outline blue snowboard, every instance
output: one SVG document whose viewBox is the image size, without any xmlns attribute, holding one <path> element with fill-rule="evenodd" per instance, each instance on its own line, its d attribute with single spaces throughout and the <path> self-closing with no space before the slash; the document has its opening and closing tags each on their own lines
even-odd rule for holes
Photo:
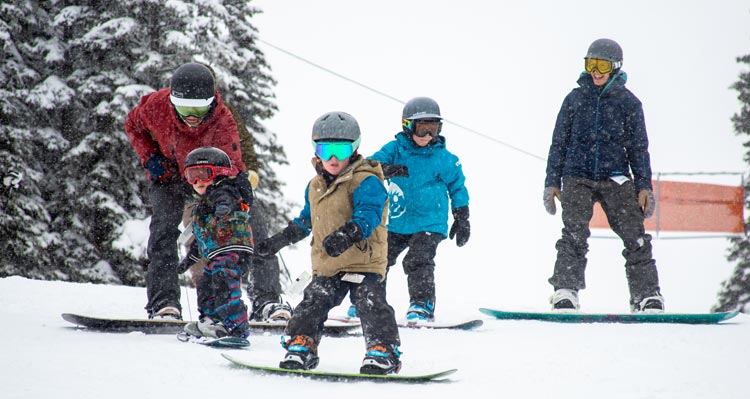
<svg viewBox="0 0 750 399">
<path fill-rule="evenodd" d="M 701 313 L 637 313 L 633 314 L 623 313 L 592 313 L 570 312 L 513 312 L 481 308 L 480 312 L 502 320 L 529 320 L 568 323 L 668 323 L 691 324 L 716 324 L 737 316 L 739 312 Z"/>
</svg>

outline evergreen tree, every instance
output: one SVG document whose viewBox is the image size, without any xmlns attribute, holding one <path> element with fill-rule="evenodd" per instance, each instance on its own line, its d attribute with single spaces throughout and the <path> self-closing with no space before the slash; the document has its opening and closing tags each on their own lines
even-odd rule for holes
<svg viewBox="0 0 750 399">
<path fill-rule="evenodd" d="M 714 311 L 739 310 L 746 312 L 750 311 L 750 237 L 745 237 L 731 238 L 732 246 L 727 260 L 738 262 L 733 274 L 723 284 L 718 297 L 718 303 L 713 309 Z M 731 87 L 739 92 L 738 97 L 741 103 L 741 110 L 731 118 L 737 134 L 750 135 L 750 70 L 746 70 L 740 73 L 739 80 Z M 743 144 L 747 151 L 743 157 L 746 162 L 750 163 L 750 141 Z M 737 59 L 739 63 L 750 65 L 750 55 L 746 55 Z"/>
<path fill-rule="evenodd" d="M 0 244 L 0 276 L 20 275 L 38 278 L 65 278 L 59 269 L 48 267 L 56 262 L 52 252 L 61 245 L 61 237 L 51 229 L 52 218 L 46 199 L 45 185 L 48 169 L 44 159 L 47 153 L 59 151 L 68 144 L 51 122 L 53 116 L 46 114 L 62 103 L 68 91 L 54 74 L 62 59 L 62 52 L 50 24 L 50 16 L 39 2 L 26 0 L 0 6 L 0 42 L 4 51 L 4 61 L 0 65 L 0 78 L 3 83 L 0 87 L 0 181 Z M 11 185 L 12 174 L 20 180 Z"/>
<path fill-rule="evenodd" d="M 254 44 L 255 30 L 248 21 L 258 11 L 243 1 L 211 2 L 193 1 L 158 2 L 138 0 L 100 1 L 24 2 L 3 5 L 0 31 L 6 62 L 0 66 L 0 75 L 7 84 L 0 89 L 0 149 L 0 166 L 17 168 L 26 176 L 19 188 L 4 189 L 0 217 L 4 250 L 0 274 L 83 281 L 143 284 L 145 253 L 135 254 L 121 242 L 124 223 L 149 217 L 148 205 L 143 203 L 148 185 L 141 165 L 125 134 L 123 124 L 127 114 L 144 95 L 167 85 L 172 72 L 183 63 L 195 60 L 214 66 L 225 87 L 222 94 L 236 105 L 251 130 L 262 166 L 265 194 L 281 213 L 289 208 L 283 200 L 270 163 L 286 163 L 284 151 L 275 144 L 275 136 L 264 128 L 260 120 L 270 117 L 275 110 L 270 87 L 274 84 L 264 59 Z M 276 225 L 287 217 L 280 214 L 272 219 Z"/>
</svg>

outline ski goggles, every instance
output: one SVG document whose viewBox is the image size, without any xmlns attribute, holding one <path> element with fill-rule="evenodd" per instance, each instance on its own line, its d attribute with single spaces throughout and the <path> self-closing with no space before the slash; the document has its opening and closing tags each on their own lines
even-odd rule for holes
<svg viewBox="0 0 750 399">
<path fill-rule="evenodd" d="M 213 180 L 219 176 L 230 176 L 232 173 L 232 169 L 227 167 L 219 167 L 212 165 L 195 165 L 185 168 L 184 173 L 185 177 L 189 184 L 193 185 L 199 182 L 208 182 Z"/>
<path fill-rule="evenodd" d="M 313 141 L 313 146 L 315 150 L 315 154 L 324 161 L 328 161 L 334 156 L 339 160 L 344 160 L 349 158 L 357 149 L 360 143 L 360 138 L 357 138 L 354 142 L 346 141 L 321 141 L 319 142 Z"/>
<path fill-rule="evenodd" d="M 600 74 L 605 74 L 610 73 L 613 69 L 621 67 L 621 62 L 614 62 L 607 60 L 592 58 L 585 58 L 585 71 L 590 74 L 595 68 Z"/>
<path fill-rule="evenodd" d="M 205 116 L 209 112 L 211 105 L 203 106 L 188 106 L 174 105 L 175 110 L 180 116 L 185 117 L 189 117 L 191 116 L 201 118 Z"/>
<path fill-rule="evenodd" d="M 442 123 L 440 120 L 414 120 L 412 124 L 413 128 L 413 134 L 418 137 L 422 138 L 428 135 L 435 137 L 439 134 Z"/>
</svg>

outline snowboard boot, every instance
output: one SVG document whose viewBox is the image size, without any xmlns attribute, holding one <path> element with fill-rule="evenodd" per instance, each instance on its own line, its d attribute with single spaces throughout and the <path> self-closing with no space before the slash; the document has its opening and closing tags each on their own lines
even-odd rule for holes
<svg viewBox="0 0 750 399">
<path fill-rule="evenodd" d="M 182 320 L 181 313 L 177 307 L 173 307 L 169 306 L 170 307 L 164 307 L 160 309 L 156 312 L 150 315 L 149 319 L 160 320 Z"/>
<path fill-rule="evenodd" d="M 193 322 L 189 322 L 184 326 L 183 330 L 183 334 L 189 337 L 197 338 L 201 338 L 202 334 L 198 328 L 198 323 L 200 322 L 194 321 Z"/>
<path fill-rule="evenodd" d="M 317 353 L 317 345 L 313 339 L 304 335 L 296 335 L 288 340 L 284 341 L 282 336 L 282 345 L 287 351 L 283 361 L 279 363 L 279 367 L 284 369 L 305 370 L 311 370 L 318 366 L 319 360 Z"/>
<path fill-rule="evenodd" d="M 230 336 L 230 334 L 226 327 L 219 321 L 211 319 L 210 317 L 203 317 L 195 324 L 201 336 L 211 338 L 220 338 Z"/>
<path fill-rule="evenodd" d="M 655 295 L 647 297 L 635 304 L 631 304 L 631 309 L 632 313 L 664 313 L 664 299 L 658 292 Z"/>
<path fill-rule="evenodd" d="M 429 301 L 424 302 L 411 302 L 406 314 L 406 319 L 408 324 L 415 324 L 434 321 L 434 305 Z"/>
<path fill-rule="evenodd" d="M 187 323 L 183 329 L 183 333 L 194 338 L 213 338 L 234 337 L 247 339 L 250 335 L 249 326 L 246 322 L 242 325 L 234 328 L 227 328 L 222 322 L 214 320 L 209 317 L 202 317 L 199 321 Z"/>
<path fill-rule="evenodd" d="M 580 307 L 578 299 L 577 291 L 570 289 L 557 289 L 553 294 L 550 299 L 550 303 L 552 304 L 552 310 L 559 312 L 572 312 L 577 311 Z"/>
<path fill-rule="evenodd" d="M 369 348 L 368 348 L 360 370 L 360 374 L 377 374 L 381 375 L 390 374 L 394 374 L 399 372 L 402 364 L 399 359 L 401 354 L 396 345 L 375 345 Z"/>
<path fill-rule="evenodd" d="M 287 322 L 291 319 L 293 311 L 290 305 L 285 302 L 268 302 L 256 308 L 258 309 L 253 314 L 253 319 L 257 321 L 266 322 Z"/>
</svg>

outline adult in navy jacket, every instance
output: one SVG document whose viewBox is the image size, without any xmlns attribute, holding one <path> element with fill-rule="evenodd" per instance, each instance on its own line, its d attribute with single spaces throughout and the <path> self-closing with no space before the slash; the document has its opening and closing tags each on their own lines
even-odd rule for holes
<svg viewBox="0 0 750 399">
<path fill-rule="evenodd" d="M 643 221 L 652 215 L 656 203 L 652 193 L 650 158 L 642 104 L 636 96 L 625 87 L 627 76 L 622 69 L 622 49 L 614 40 L 600 39 L 592 43 L 585 58 L 585 71 L 578 79 L 579 87 L 574 89 L 566 96 L 558 115 L 548 156 L 543 200 L 546 210 L 555 215 L 555 197 L 561 202 L 563 223 L 562 236 L 556 245 L 557 255 L 553 276 L 548 280 L 555 290 L 551 300 L 553 309 L 579 309 L 578 291 L 585 288 L 586 254 L 588 250 L 589 225 L 595 201 L 600 203 L 613 230 L 623 240 L 626 275 L 629 284 L 631 311 L 636 312 L 662 312 L 664 307 L 659 285 L 657 269 L 652 254 L 651 236 L 645 233 Z"/>
</svg>

